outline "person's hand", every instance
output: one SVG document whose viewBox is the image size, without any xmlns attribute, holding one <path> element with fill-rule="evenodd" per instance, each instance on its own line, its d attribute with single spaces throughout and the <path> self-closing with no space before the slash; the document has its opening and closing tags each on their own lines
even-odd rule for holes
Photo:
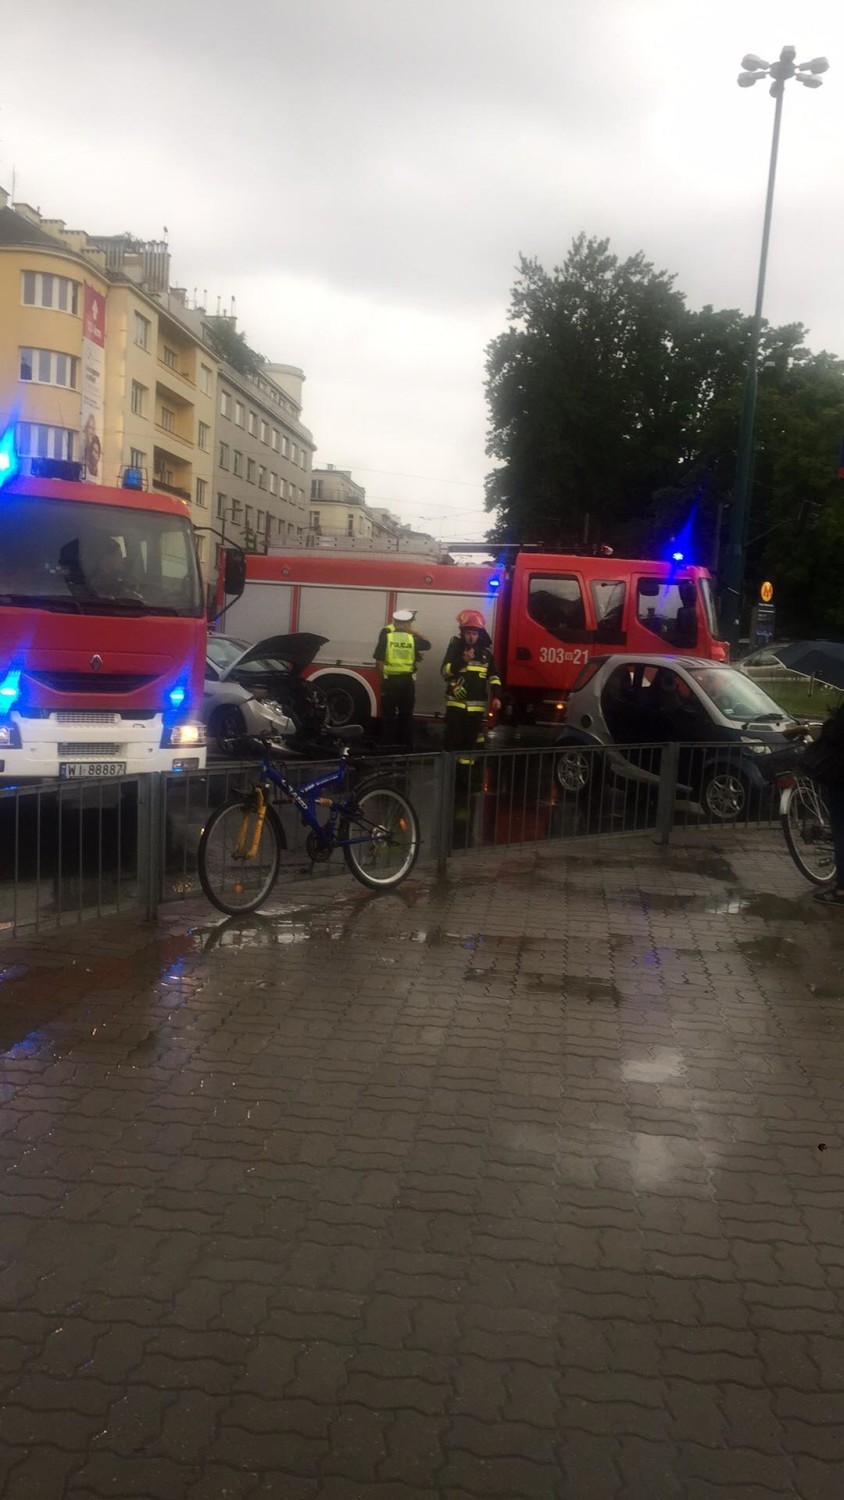
<svg viewBox="0 0 844 1500">
<path fill-rule="evenodd" d="M 464 650 L 463 654 L 464 660 L 469 661 L 473 661 L 475 655 L 474 648 L 469 647 Z"/>
<path fill-rule="evenodd" d="M 497 698 L 492 698 L 490 706 L 493 712 L 499 712 L 501 708 L 501 700 Z"/>
<path fill-rule="evenodd" d="M 462 684 L 458 683 L 451 689 L 451 696 L 459 701 L 465 701 L 467 696 L 465 687 Z"/>
<path fill-rule="evenodd" d="M 782 732 L 784 737 L 789 740 L 807 736 L 810 732 L 808 725 L 804 724 L 794 723 L 786 726 Z"/>
</svg>

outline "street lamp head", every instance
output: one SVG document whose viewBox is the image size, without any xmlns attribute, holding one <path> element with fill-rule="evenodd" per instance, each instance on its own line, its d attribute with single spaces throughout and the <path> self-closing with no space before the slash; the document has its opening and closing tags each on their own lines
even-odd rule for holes
<svg viewBox="0 0 844 1500">
<path fill-rule="evenodd" d="M 746 70 L 767 72 L 770 65 L 768 62 L 761 59 L 755 54 L 747 53 L 741 61 L 742 68 Z"/>
<path fill-rule="evenodd" d="M 765 77 L 765 74 L 752 72 L 743 72 L 738 75 L 737 83 L 740 87 L 747 88 L 751 87 L 761 78 Z"/>
<path fill-rule="evenodd" d="M 820 88 L 823 84 L 823 79 L 814 76 L 797 74 L 796 76 L 798 81 L 805 86 L 814 89 Z"/>
<path fill-rule="evenodd" d="M 803 64 L 797 65 L 799 73 L 806 72 L 814 74 L 822 74 L 829 70 L 829 63 L 827 58 L 823 57 L 819 57 Z"/>
<path fill-rule="evenodd" d="M 780 59 L 781 62 L 787 64 L 793 64 L 796 56 L 796 47 L 792 46 L 786 46 L 781 50 Z"/>
</svg>

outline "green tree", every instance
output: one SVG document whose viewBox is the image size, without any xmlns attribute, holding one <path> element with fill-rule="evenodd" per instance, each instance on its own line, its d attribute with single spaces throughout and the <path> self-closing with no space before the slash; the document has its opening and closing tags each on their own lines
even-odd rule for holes
<svg viewBox="0 0 844 1500">
<path fill-rule="evenodd" d="M 609 251 L 609 242 L 576 237 L 563 265 L 548 273 L 535 260 L 521 259 L 506 330 L 487 349 L 488 453 L 497 462 L 487 481 L 486 507 L 497 515 L 490 540 L 523 540 L 564 548 L 589 540 L 606 540 L 629 554 L 653 555 L 694 513 L 697 555 L 705 562 L 717 555 L 718 537 L 725 529 L 735 471 L 739 423 L 750 338 L 750 318 L 734 310 L 689 310 L 671 275 L 654 268 L 641 253 L 621 261 Z M 782 617 L 792 629 L 844 629 L 840 586 L 832 587 L 829 558 L 844 534 L 843 486 L 835 477 L 839 438 L 844 434 L 844 365 L 832 355 L 808 351 L 801 324 L 762 328 L 754 485 L 748 545 L 748 580 L 773 575 Z"/>
</svg>

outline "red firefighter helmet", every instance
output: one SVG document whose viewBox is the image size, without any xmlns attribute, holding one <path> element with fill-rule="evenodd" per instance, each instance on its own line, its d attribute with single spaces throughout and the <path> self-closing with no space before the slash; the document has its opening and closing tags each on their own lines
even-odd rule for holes
<svg viewBox="0 0 844 1500">
<path fill-rule="evenodd" d="M 484 616 L 477 610 L 471 609 L 467 609 L 460 612 L 456 618 L 456 621 L 461 630 L 464 629 L 485 630 L 485 625 Z"/>
</svg>

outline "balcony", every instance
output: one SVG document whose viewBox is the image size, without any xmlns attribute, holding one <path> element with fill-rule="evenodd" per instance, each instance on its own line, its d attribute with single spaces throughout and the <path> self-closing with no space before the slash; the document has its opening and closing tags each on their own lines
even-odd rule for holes
<svg viewBox="0 0 844 1500">
<path fill-rule="evenodd" d="M 191 379 L 177 368 L 172 366 L 162 359 L 158 357 L 156 373 L 156 388 L 159 395 L 165 395 L 170 402 L 181 407 L 193 407 L 196 399 L 197 388 Z"/>
</svg>

